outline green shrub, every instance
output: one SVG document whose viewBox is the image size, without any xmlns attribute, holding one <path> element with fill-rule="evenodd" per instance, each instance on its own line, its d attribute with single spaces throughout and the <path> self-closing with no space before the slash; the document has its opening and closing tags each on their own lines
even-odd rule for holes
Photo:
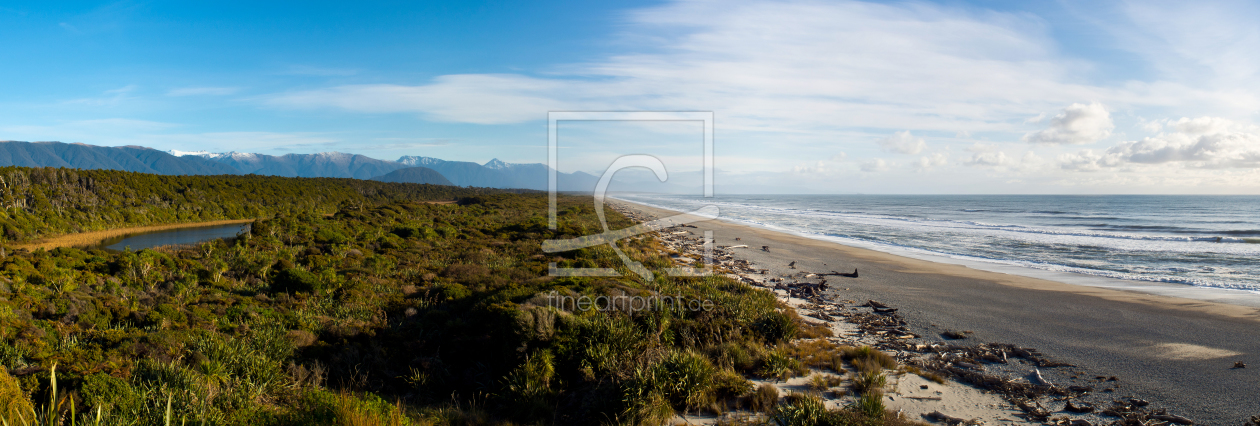
<svg viewBox="0 0 1260 426">
<path fill-rule="evenodd" d="M 129 418 L 139 415 L 143 407 L 143 395 L 139 394 L 129 382 L 103 373 L 95 373 L 84 377 L 79 393 L 83 403 L 94 410 L 99 407 L 111 417 L 118 417 Z"/>
<path fill-rule="evenodd" d="M 470 290 L 462 284 L 456 283 L 441 283 L 434 286 L 435 294 L 439 300 L 448 301 L 452 301 L 462 299 L 468 297 L 472 294 Z"/>
<path fill-rule="evenodd" d="M 676 407 L 697 408 L 708 406 L 714 402 L 715 395 L 712 391 L 714 386 L 714 378 L 717 372 L 707 358 L 694 352 L 676 350 L 669 353 L 657 366 L 657 381 L 671 403 Z"/>
<path fill-rule="evenodd" d="M 324 285 L 316 275 L 310 272 L 294 268 L 287 268 L 274 275 L 271 287 L 272 291 L 278 292 L 305 293 L 314 293 L 324 290 Z"/>
<path fill-rule="evenodd" d="M 775 344 L 793 339 L 796 335 L 798 331 L 798 327 L 789 315 L 778 311 L 772 311 L 767 314 L 756 323 L 755 327 L 767 342 L 771 344 Z"/>
</svg>

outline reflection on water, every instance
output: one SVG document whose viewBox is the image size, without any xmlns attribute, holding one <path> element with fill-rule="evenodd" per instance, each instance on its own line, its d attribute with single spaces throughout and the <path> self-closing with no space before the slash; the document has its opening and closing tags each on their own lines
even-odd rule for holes
<svg viewBox="0 0 1260 426">
<path fill-rule="evenodd" d="M 250 230 L 250 224 L 238 224 L 176 229 L 131 235 L 103 241 L 92 247 L 120 251 L 130 247 L 133 251 L 160 246 L 190 244 L 222 238 L 235 238 L 240 232 Z"/>
</svg>

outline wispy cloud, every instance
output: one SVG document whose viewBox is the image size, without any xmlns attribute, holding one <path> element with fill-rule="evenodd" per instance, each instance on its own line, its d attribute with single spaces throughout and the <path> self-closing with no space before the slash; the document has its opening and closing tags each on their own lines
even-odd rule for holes
<svg viewBox="0 0 1260 426">
<path fill-rule="evenodd" d="M 133 97 L 132 93 L 138 89 L 138 85 L 131 84 L 117 88 L 103 91 L 100 96 L 84 98 L 72 99 L 64 102 L 67 104 L 75 104 L 95 106 L 115 105 Z"/>
<path fill-rule="evenodd" d="M 639 53 L 618 54 L 595 62 L 566 66 L 545 77 L 508 74 L 447 75 L 423 85 L 355 85 L 279 94 L 266 98 L 269 104 L 290 107 L 330 107 L 362 112 L 414 112 L 439 121 L 496 124 L 540 120 L 548 109 L 709 109 L 718 104 L 726 126 L 755 129 L 824 131 L 854 126 L 897 128 L 913 123 L 915 128 L 942 130 L 1015 130 L 1010 120 L 1036 114 L 1038 109 L 1099 96 L 1100 89 L 1066 81 L 1078 64 L 1055 53 L 1042 22 L 1019 14 L 977 13 L 928 4 L 886 5 L 856 2 L 697 2 L 674 3 L 631 14 L 628 39 L 648 40 Z M 646 34 L 677 34 L 663 39 Z"/>
</svg>

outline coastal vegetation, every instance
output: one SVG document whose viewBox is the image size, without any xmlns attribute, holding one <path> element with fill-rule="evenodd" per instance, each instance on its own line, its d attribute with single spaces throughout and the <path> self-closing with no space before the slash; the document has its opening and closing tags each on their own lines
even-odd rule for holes
<svg viewBox="0 0 1260 426">
<path fill-rule="evenodd" d="M 199 222 L 232 219 L 249 219 L 299 212 L 335 212 L 344 205 L 374 205 L 386 202 L 406 200 L 449 200 L 492 192 L 501 193 L 506 191 L 435 185 L 420 185 L 333 178 L 310 178 L 306 179 L 251 175 L 189 176 L 156 175 L 112 170 L 85 170 L 58 168 L 0 167 L 0 243 L 23 242 L 70 233 L 148 225 Z"/>
<path fill-rule="evenodd" d="M 826 344 L 829 329 L 808 324 L 770 293 L 722 276 L 638 279 L 609 247 L 596 247 L 549 255 L 541 251 L 542 241 L 597 233 L 601 228 L 589 199 L 559 196 L 558 229 L 549 229 L 545 194 L 337 179 L 304 179 L 251 176 L 161 176 L 112 171 L 2 168 L 5 241 L 18 242 L 76 231 L 145 224 L 257 217 L 251 231 L 235 239 L 182 246 L 119 252 L 68 247 L 45 250 L 8 249 L 0 264 L 0 411 L 6 424 L 381 424 L 660 424 L 680 413 L 756 410 L 783 424 L 904 424 L 905 418 L 885 412 L 880 399 L 885 369 L 896 368 L 895 360 L 875 350 Z M 824 410 L 814 395 L 785 395 L 748 379 L 781 380 L 821 370 L 844 374 L 856 369 L 855 402 L 843 410 Z M 674 265 L 658 241 L 645 235 L 619 243 L 627 256 L 656 271 Z M 550 277 L 549 266 L 617 268 L 622 277 Z M 650 310 L 597 302 L 626 296 L 656 301 L 662 296 L 711 304 L 655 303 Z M 597 300 L 593 305 L 555 303 L 556 296 Z M 631 226 L 624 216 L 609 213 L 610 228 Z"/>
</svg>

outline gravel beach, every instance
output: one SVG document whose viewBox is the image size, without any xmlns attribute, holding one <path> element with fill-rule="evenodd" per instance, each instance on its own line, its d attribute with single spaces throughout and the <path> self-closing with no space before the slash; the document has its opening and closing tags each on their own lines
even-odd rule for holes
<svg viewBox="0 0 1260 426">
<path fill-rule="evenodd" d="M 802 273 L 861 272 L 857 277 L 828 275 L 825 298 L 863 301 L 874 300 L 897 309 L 911 332 L 918 336 L 911 344 L 946 342 L 955 345 L 999 343 L 1037 349 L 1045 358 L 1071 365 L 1040 369 L 1046 380 L 1062 386 L 1090 387 L 1091 402 L 1138 399 L 1199 424 L 1240 425 L 1260 413 L 1260 308 L 1069 284 L 912 259 L 718 220 L 696 223 L 695 233 L 712 230 L 717 247 L 748 246 L 724 250 L 735 259 L 747 261 L 753 269 L 766 269 L 766 276 L 798 276 Z M 622 201 L 615 202 L 650 216 L 663 217 L 677 213 Z M 941 335 L 948 330 L 970 331 L 966 339 L 950 340 Z M 1063 410 L 1061 401 L 1058 407 L 1046 406 L 1052 411 Z M 1237 361 L 1248 366 L 1236 369 Z"/>
</svg>

